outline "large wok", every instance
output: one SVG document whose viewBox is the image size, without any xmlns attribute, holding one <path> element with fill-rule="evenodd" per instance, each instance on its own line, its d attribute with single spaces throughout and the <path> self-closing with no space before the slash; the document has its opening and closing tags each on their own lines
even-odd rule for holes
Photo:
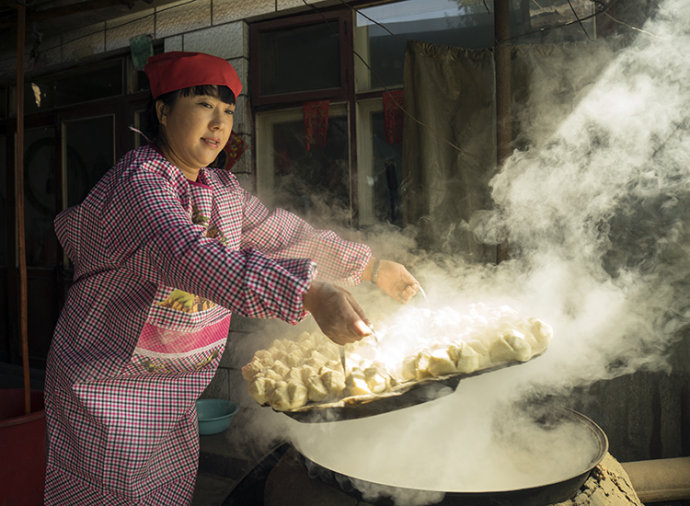
<svg viewBox="0 0 690 506">
<path fill-rule="evenodd" d="M 483 434 L 472 435 L 470 428 L 458 426 L 457 430 L 467 433 L 462 439 L 443 444 L 444 435 L 437 430 L 405 432 L 405 422 L 397 423 L 388 417 L 405 417 L 407 409 L 372 418 L 334 423 L 321 435 L 315 433 L 312 424 L 312 435 L 293 442 L 304 459 L 310 476 L 332 484 L 349 494 L 373 504 L 397 504 L 402 497 L 408 505 L 412 496 L 420 504 L 541 506 L 563 501 L 573 497 L 608 451 L 608 442 L 605 434 L 591 419 L 571 409 L 541 407 L 529 409 L 516 417 L 513 412 L 500 422 L 493 441 L 486 447 L 496 456 L 481 455 L 481 444 L 472 449 L 473 440 L 483 438 Z M 429 444 L 430 450 L 421 456 L 417 450 L 421 445 Z M 521 434 L 528 422 L 533 422 L 524 439 Z M 411 454 L 405 457 L 404 446 L 410 446 Z M 473 476 L 472 472 L 482 468 L 486 471 Z M 384 437 L 390 429 L 395 436 Z M 505 473 L 512 466 L 519 470 Z M 382 419 L 379 428 L 375 423 L 378 418 Z M 353 428 L 347 424 L 361 424 Z M 410 437 L 418 440 L 410 444 Z M 378 439 L 388 440 L 379 444 Z"/>
</svg>

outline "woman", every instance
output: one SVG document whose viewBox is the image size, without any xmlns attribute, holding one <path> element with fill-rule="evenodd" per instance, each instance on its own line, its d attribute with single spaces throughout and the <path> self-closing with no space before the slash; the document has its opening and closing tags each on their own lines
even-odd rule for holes
<svg viewBox="0 0 690 506">
<path fill-rule="evenodd" d="M 339 344 L 350 343 L 370 333 L 363 311 L 348 292 L 328 280 L 347 285 L 370 279 L 388 294 L 403 302 L 415 295 L 419 285 L 400 263 L 374 260 L 367 246 L 342 240 L 333 232 L 314 229 L 296 216 L 279 209 L 270 211 L 241 187 L 231 173 L 209 167 L 230 138 L 236 99 L 242 88 L 234 68 L 223 59 L 200 53 L 173 52 L 151 57 L 145 69 L 150 82 L 157 127 L 154 142 L 128 153 L 94 187 L 83 203 L 60 214 L 55 221 L 57 236 L 74 266 L 74 281 L 57 325 L 48 359 L 45 388 L 49 443 L 45 504 L 185 504 L 191 501 L 197 471 L 198 437 L 194 402 L 212 379 L 223 352 L 232 311 L 247 317 L 276 318 L 296 324 L 310 313 L 326 335 Z"/>
</svg>

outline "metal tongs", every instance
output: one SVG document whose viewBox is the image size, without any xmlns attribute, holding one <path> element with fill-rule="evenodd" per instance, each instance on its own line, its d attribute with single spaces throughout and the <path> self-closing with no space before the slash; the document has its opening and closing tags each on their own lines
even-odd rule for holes
<svg viewBox="0 0 690 506">
<path fill-rule="evenodd" d="M 339 345 L 339 352 L 341 363 L 343 367 L 343 371 L 347 374 L 346 361 L 345 345 Z M 373 337 L 377 344 L 380 343 L 380 339 L 374 328 L 372 324 L 367 324 L 368 327 L 372 333 L 364 337 Z"/>
<path fill-rule="evenodd" d="M 345 346 L 340 344 L 339 348 L 339 352 L 344 374 L 347 374 L 346 363 L 345 350 Z"/>
<path fill-rule="evenodd" d="M 339 348 L 339 353 L 343 370 L 347 375 L 346 359 L 345 346 L 341 345 Z M 365 337 L 371 336 L 375 340 L 377 344 L 381 342 L 380 338 L 372 324 L 368 324 L 369 329 L 371 330 L 371 334 Z M 421 285 L 419 285 L 419 292 L 422 296 L 425 301 L 427 301 L 427 296 L 425 291 Z"/>
</svg>

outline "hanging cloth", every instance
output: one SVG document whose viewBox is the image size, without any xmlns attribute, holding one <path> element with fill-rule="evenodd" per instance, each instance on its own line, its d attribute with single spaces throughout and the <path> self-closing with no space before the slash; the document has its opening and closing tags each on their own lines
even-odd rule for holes
<svg viewBox="0 0 690 506">
<path fill-rule="evenodd" d="M 476 240 L 471 230 L 466 225 L 476 211 L 487 209 L 490 199 L 488 183 L 496 165 L 495 96 L 493 52 L 489 49 L 465 49 L 409 40 L 406 48 L 404 75 L 405 109 L 416 121 L 404 121 L 404 133 L 402 171 L 402 202 L 401 209 L 404 225 L 414 224 L 419 227 L 417 241 L 426 248 L 445 253 L 462 256 L 470 261 L 483 261 L 496 256 Z"/>
<path fill-rule="evenodd" d="M 328 127 L 329 100 L 322 100 L 320 101 L 311 101 L 303 103 L 303 114 L 305 141 L 306 150 L 310 151 L 311 145 L 319 146 L 325 146 Z M 313 126 L 316 121 L 316 137 Z"/>
<path fill-rule="evenodd" d="M 389 144 L 398 144 L 402 142 L 404 113 L 403 109 L 404 99 L 404 94 L 403 90 L 394 90 L 396 91 L 384 92 L 382 98 L 383 102 L 384 120 L 385 133 Z"/>
<path fill-rule="evenodd" d="M 238 135 L 233 130 L 224 148 L 225 157 L 226 159 L 223 168 L 230 171 L 231 169 L 247 148 L 247 143 Z"/>
</svg>

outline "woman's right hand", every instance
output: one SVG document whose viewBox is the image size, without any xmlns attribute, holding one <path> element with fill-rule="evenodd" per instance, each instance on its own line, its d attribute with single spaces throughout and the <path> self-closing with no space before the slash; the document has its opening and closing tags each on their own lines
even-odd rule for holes
<svg viewBox="0 0 690 506">
<path fill-rule="evenodd" d="M 322 282 L 313 282 L 310 288 L 303 296 L 303 304 L 305 309 L 311 313 L 322 332 L 334 342 L 340 345 L 355 342 L 372 333 L 363 310 L 354 298 L 347 290 L 331 284 Z"/>
</svg>

